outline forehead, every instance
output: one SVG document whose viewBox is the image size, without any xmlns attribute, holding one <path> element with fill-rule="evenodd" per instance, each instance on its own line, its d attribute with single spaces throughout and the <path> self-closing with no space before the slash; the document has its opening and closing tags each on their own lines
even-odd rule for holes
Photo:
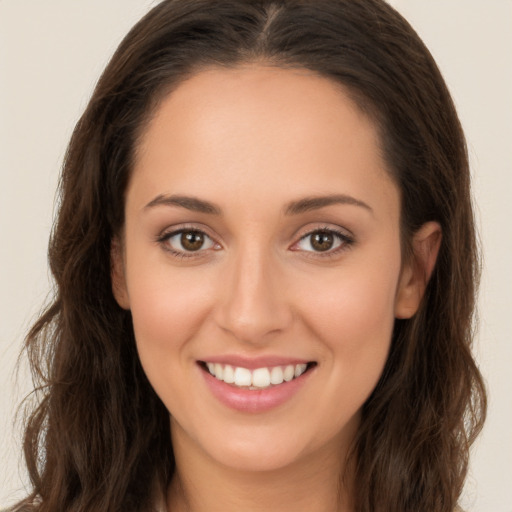
<svg viewBox="0 0 512 512">
<path fill-rule="evenodd" d="M 381 155 L 379 140 L 375 125 L 355 104 L 341 85 L 305 69 L 287 69 L 255 65 L 247 65 L 235 68 L 213 68 L 201 71 L 182 83 L 162 101 L 142 136 L 138 149 L 131 189 L 136 183 L 138 192 L 145 188 L 146 197 L 163 193 L 192 193 L 203 196 L 222 195 L 231 192 L 230 197 L 251 197 L 266 188 L 267 205 L 273 197 L 283 201 L 285 195 L 311 195 L 337 192 L 369 197 L 374 193 L 391 195 L 390 200 L 397 203 L 397 193 Z"/>
</svg>

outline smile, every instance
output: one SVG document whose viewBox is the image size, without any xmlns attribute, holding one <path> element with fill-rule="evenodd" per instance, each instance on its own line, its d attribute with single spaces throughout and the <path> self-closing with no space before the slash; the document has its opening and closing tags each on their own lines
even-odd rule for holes
<svg viewBox="0 0 512 512">
<path fill-rule="evenodd" d="M 280 385 L 284 382 L 289 382 L 299 377 L 307 371 L 308 367 L 312 366 L 314 363 L 289 364 L 284 366 L 264 367 L 256 368 L 252 370 L 242 367 L 237 367 L 226 364 L 207 362 L 204 365 L 208 372 L 217 379 L 241 389 L 258 390 Z"/>
<path fill-rule="evenodd" d="M 198 361 L 198 366 L 201 370 L 206 386 L 210 391 L 221 403 L 230 408 L 245 413 L 262 413 L 283 405 L 293 399 L 311 378 L 318 366 L 316 362 L 293 361 L 274 360 L 270 359 L 246 361 L 240 358 L 228 358 L 229 362 L 219 358 L 215 361 Z"/>
</svg>

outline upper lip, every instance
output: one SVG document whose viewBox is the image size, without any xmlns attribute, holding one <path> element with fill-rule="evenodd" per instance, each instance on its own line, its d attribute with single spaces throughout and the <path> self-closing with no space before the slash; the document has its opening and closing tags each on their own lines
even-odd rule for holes
<svg viewBox="0 0 512 512">
<path fill-rule="evenodd" d="M 253 357 L 232 354 L 230 355 L 217 355 L 201 359 L 200 362 L 209 363 L 215 363 L 245 368 L 251 370 L 259 368 L 268 367 L 293 365 L 302 364 L 306 364 L 313 361 L 301 358 L 272 355 Z"/>
</svg>

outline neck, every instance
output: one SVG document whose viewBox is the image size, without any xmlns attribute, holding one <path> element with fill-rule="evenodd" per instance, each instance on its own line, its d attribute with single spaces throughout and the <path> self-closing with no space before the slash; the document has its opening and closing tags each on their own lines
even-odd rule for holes
<svg viewBox="0 0 512 512">
<path fill-rule="evenodd" d="M 352 512 L 347 483 L 350 479 L 343 476 L 346 470 L 344 461 L 347 452 L 339 453 L 339 440 L 334 440 L 313 456 L 297 460 L 285 467 L 267 471 L 246 471 L 219 464 L 201 452 L 192 440 L 179 439 L 184 432 L 178 433 L 175 429 L 173 436 L 173 444 L 175 448 L 176 470 L 169 492 L 169 512 L 211 512 L 211 510 L 221 510 L 225 512 L 274 512 L 309 512 L 313 510 L 321 512 Z"/>
</svg>

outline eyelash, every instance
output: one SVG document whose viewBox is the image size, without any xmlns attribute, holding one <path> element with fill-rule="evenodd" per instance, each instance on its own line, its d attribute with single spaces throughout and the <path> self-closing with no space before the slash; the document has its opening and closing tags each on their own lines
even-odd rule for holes
<svg viewBox="0 0 512 512">
<path fill-rule="evenodd" d="M 204 230 L 191 226 L 184 226 L 180 228 L 169 232 L 164 232 L 158 236 L 156 241 L 162 246 L 164 250 L 170 253 L 174 257 L 178 259 L 197 258 L 204 250 L 200 249 L 196 251 L 178 251 L 172 248 L 168 243 L 169 240 L 175 236 L 185 233 L 196 233 L 201 234 L 212 241 L 213 243 L 218 245 Z"/>
<path fill-rule="evenodd" d="M 321 258 L 328 258 L 337 256 L 339 253 L 349 249 L 354 244 L 355 240 L 344 232 L 330 227 L 323 227 L 312 230 L 300 237 L 299 241 L 294 243 L 295 246 L 302 241 L 318 233 L 326 233 L 334 236 L 341 244 L 333 250 L 321 251 L 304 251 L 308 257 Z M 164 250 L 170 253 L 174 258 L 181 259 L 196 258 L 201 256 L 205 249 L 200 249 L 196 251 L 178 251 L 172 248 L 167 242 L 175 236 L 185 233 L 197 233 L 203 235 L 212 241 L 212 243 L 218 245 L 218 243 L 204 231 L 195 227 L 185 227 L 187 226 L 168 232 L 164 232 L 157 237 L 156 241 L 162 246 Z"/>
<path fill-rule="evenodd" d="M 299 241 L 294 244 L 295 245 L 317 233 L 325 233 L 331 235 L 340 242 L 340 245 L 334 249 L 330 249 L 326 251 L 304 251 L 308 257 L 315 258 L 332 258 L 349 249 L 354 244 L 355 240 L 345 232 L 326 226 L 324 227 L 315 229 L 300 237 Z"/>
</svg>

